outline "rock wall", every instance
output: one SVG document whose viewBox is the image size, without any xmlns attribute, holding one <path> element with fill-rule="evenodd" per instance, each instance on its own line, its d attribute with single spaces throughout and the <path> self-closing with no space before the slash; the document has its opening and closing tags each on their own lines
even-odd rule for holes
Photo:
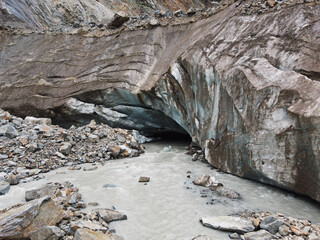
<svg viewBox="0 0 320 240">
<path fill-rule="evenodd" d="M 240 15 L 244 3 L 237 2 L 207 18 L 193 23 L 171 26 L 151 26 L 147 29 L 126 30 L 112 35 L 104 35 L 98 32 L 69 34 L 61 33 L 0 34 L 0 106 L 20 115 L 39 113 L 48 114 L 64 114 L 77 113 L 90 114 L 108 122 L 120 122 L 134 128 L 138 121 L 131 121 L 140 117 L 141 129 L 146 126 L 176 128 L 175 123 L 162 121 L 165 116 L 170 117 L 192 136 L 193 141 L 203 148 L 210 163 L 224 171 L 305 194 L 320 202 L 320 164 L 319 153 L 320 109 L 319 104 L 320 44 L 320 7 L 315 0 L 312 4 L 299 4 L 260 14 Z"/>
<path fill-rule="evenodd" d="M 157 11 L 163 13 L 167 11 L 174 11 L 181 10 L 186 11 L 191 8 L 196 8 L 201 9 L 213 4 L 211 2 L 204 0 L 196 0 L 186 1 L 180 0 L 172 1 L 164 0 L 166 1 L 150 0 L 145 1 L 139 0 L 124 0 L 120 1 L 114 0 L 59 0 L 55 1 L 49 0 L 3 0 L 0 4 L 0 23 L 5 26 L 29 28 L 50 28 L 59 27 L 76 23 L 87 23 L 91 22 L 98 23 L 109 23 L 114 14 L 118 12 L 123 12 L 129 15 L 141 16 L 145 14 L 149 15 Z"/>
</svg>

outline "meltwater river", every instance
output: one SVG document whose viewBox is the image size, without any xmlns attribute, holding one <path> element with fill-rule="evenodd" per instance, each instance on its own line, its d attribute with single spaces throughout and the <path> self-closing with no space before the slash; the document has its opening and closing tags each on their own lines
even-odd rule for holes
<svg viewBox="0 0 320 240">
<path fill-rule="evenodd" d="M 128 240 L 189 240 L 198 235 L 206 235 L 218 240 L 229 239 L 228 233 L 214 230 L 204 227 L 199 223 L 199 218 L 205 216 L 215 216 L 231 214 L 246 210 L 261 211 L 268 211 L 274 213 L 282 213 L 288 216 L 307 219 L 315 223 L 320 223 L 320 205 L 308 199 L 268 186 L 219 172 L 211 168 L 208 164 L 192 161 L 190 156 L 186 155 L 186 143 L 177 143 L 159 142 L 146 144 L 146 153 L 136 158 L 107 161 L 104 166 L 98 165 L 98 169 L 93 171 L 71 171 L 64 167 L 43 175 L 46 179 L 12 186 L 8 194 L 0 197 L 0 209 L 16 203 L 24 201 L 24 191 L 39 187 L 47 182 L 60 182 L 69 181 L 79 187 L 85 202 L 98 202 L 100 207 L 110 208 L 114 207 L 128 216 L 128 220 L 110 223 L 110 228 L 116 229 L 117 234 Z M 207 192 L 208 197 L 201 197 L 206 188 L 193 185 L 192 180 L 204 174 L 210 174 L 218 181 L 241 194 L 243 200 L 232 200 L 212 195 L 210 191 Z M 146 185 L 138 182 L 139 176 L 149 176 L 152 180 Z M 106 188 L 102 187 L 107 184 L 111 184 Z M 170 144 L 171 150 L 167 151 Z"/>
</svg>

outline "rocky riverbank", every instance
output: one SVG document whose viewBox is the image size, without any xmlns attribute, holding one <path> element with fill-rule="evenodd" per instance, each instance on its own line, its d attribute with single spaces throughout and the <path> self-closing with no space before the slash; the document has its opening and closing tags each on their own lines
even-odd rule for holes
<svg viewBox="0 0 320 240">
<path fill-rule="evenodd" d="M 199 220 L 204 226 L 218 230 L 225 231 L 234 233 L 229 235 L 230 239 L 241 240 L 274 240 L 278 239 L 287 240 L 320 240 L 320 225 L 314 224 L 310 221 L 305 219 L 298 219 L 290 217 L 280 213 L 273 214 L 268 212 L 259 212 L 245 211 L 234 215 L 226 216 L 209 216 L 203 217 Z M 204 175 L 192 180 L 195 185 L 204 187 L 205 189 L 200 192 L 203 198 L 212 197 L 211 202 L 206 202 L 208 203 L 215 204 L 220 203 L 214 200 L 218 196 L 235 201 L 242 201 L 240 194 L 229 188 L 224 187 L 223 183 L 217 182 L 215 178 L 209 175 Z M 212 238 L 205 236 L 201 236 L 195 239 L 211 240 Z M 229 202 L 224 201 L 225 205 Z"/>
<path fill-rule="evenodd" d="M 320 240 L 320 225 L 316 225 L 305 219 L 297 219 L 286 216 L 280 213 L 276 214 L 272 214 L 267 212 L 244 212 L 234 216 L 226 216 L 204 217 L 199 220 L 205 226 L 211 228 L 235 233 L 229 235 L 230 239 L 243 240 L 274 240 L 278 239 L 287 240 Z"/>
<path fill-rule="evenodd" d="M 92 120 L 90 124 L 80 127 L 73 126 L 69 129 L 65 129 L 51 123 L 51 119 L 28 117 L 24 119 L 16 117 L 5 111 L 0 110 L 0 194 L 4 194 L 9 190 L 9 186 L 18 184 L 20 181 L 25 182 L 42 178 L 38 175 L 67 165 L 71 169 L 76 170 L 80 170 L 83 163 L 89 163 L 94 166 L 81 169 L 84 171 L 88 171 L 96 169 L 98 164 L 102 164 L 109 160 L 130 157 L 136 157 L 144 152 L 144 148 L 133 136 L 131 131 L 120 129 L 110 127 L 104 124 L 97 124 Z"/>
<path fill-rule="evenodd" d="M 87 205 L 82 199 L 82 195 L 78 192 L 78 188 L 74 187 L 71 183 L 65 182 L 64 184 L 56 183 L 47 184 L 41 188 L 27 191 L 25 196 L 27 203 L 13 206 L 6 209 L 0 210 L 0 239 L 10 239 L 55 240 L 62 239 L 87 240 L 91 239 L 102 240 L 121 240 L 122 238 L 113 234 L 115 230 L 109 228 L 108 224 L 113 221 L 126 220 L 127 216 L 113 209 L 108 209 L 98 208 L 91 211 L 84 211 Z M 94 203 L 87 203 L 90 205 L 97 205 Z"/>
</svg>

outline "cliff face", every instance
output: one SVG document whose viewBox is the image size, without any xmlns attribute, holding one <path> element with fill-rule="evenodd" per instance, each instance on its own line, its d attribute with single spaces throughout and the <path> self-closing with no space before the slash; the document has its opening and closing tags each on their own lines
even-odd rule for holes
<svg viewBox="0 0 320 240">
<path fill-rule="evenodd" d="M 320 7 L 315 1 L 313 5 L 300 4 L 261 14 L 240 15 L 242 4 L 237 2 L 207 18 L 194 23 L 172 26 L 152 26 L 147 29 L 126 30 L 112 35 L 103 34 L 99 29 L 91 32 L 7 34 L 3 32 L 0 36 L 0 107 L 22 114 L 41 113 L 65 116 L 89 115 L 113 125 L 150 131 L 162 129 L 188 132 L 194 141 L 204 149 L 208 160 L 212 165 L 230 173 L 278 186 L 304 194 L 320 201 L 320 149 L 318 145 L 320 133 L 320 34 Z"/>
<path fill-rule="evenodd" d="M 209 5 L 209 1 L 203 0 L 197 0 L 185 1 L 177 0 L 175 1 L 141 0 L 58 0 L 54 1 L 50 0 L 28 0 L 24 1 L 20 0 L 3 0 L 0 4 L 0 24 L 5 26 L 29 28 L 33 29 L 38 28 L 58 28 L 62 26 L 67 26 L 76 23 L 88 23 L 92 22 L 97 23 L 109 23 L 114 14 L 121 11 L 127 14 L 136 16 L 149 15 L 154 12 L 157 11 L 164 13 L 167 11 L 173 12 L 180 9 L 186 12 L 189 8 L 197 8 L 201 9 Z"/>
</svg>

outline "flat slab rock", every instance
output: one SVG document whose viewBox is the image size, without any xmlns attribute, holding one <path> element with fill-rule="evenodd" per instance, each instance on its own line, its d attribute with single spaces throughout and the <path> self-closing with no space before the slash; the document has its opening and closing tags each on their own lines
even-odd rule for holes
<svg viewBox="0 0 320 240">
<path fill-rule="evenodd" d="M 253 221 L 246 220 L 239 217 L 231 216 L 219 216 L 215 217 L 203 217 L 199 220 L 204 226 L 215 229 L 225 231 L 235 232 L 240 233 L 244 233 L 254 231 L 255 228 L 252 222 Z"/>
<path fill-rule="evenodd" d="M 94 231 L 90 229 L 86 228 L 79 228 L 76 232 L 74 237 L 73 240 L 123 240 L 123 238 L 115 235 L 106 233 L 106 234 L 101 231 Z"/>
<path fill-rule="evenodd" d="M 98 213 L 99 217 L 101 218 L 107 223 L 114 221 L 125 220 L 127 220 L 127 216 L 124 214 L 118 211 L 110 209 L 100 209 L 102 208 L 98 209 L 92 210 L 97 213 Z"/>
<path fill-rule="evenodd" d="M 244 240 L 271 240 L 272 238 L 272 236 L 268 231 L 264 230 L 259 230 L 261 231 L 253 232 L 252 232 L 244 234 Z"/>
</svg>

